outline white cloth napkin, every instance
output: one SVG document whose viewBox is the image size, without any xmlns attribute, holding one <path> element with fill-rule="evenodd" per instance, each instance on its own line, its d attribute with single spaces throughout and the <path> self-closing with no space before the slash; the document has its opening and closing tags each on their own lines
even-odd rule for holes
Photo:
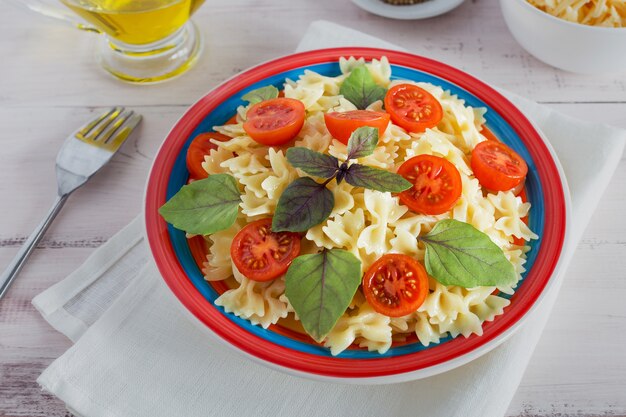
<svg viewBox="0 0 626 417">
<path fill-rule="evenodd" d="M 558 291 L 558 284 L 517 334 L 490 353 L 460 368 L 425 380 L 385 386 L 359 386 L 316 382 L 283 374 L 258 365 L 221 345 L 201 331 L 166 287 L 149 257 L 142 238 L 143 219 L 139 217 L 98 250 L 75 272 L 34 299 L 33 303 L 49 323 L 77 343 L 47 368 L 38 380 L 41 386 L 61 399 L 75 414 L 87 417 L 256 416 L 370 416 L 499 417 L 505 414 L 543 329 Z M 602 125 L 581 122 L 524 99 L 507 94 L 543 131 L 558 154 L 571 188 L 574 222 L 563 256 L 569 261 L 588 221 L 621 157 L 626 139 L 626 131 Z M 336 46 L 376 46 L 399 49 L 376 38 L 321 20 L 311 25 L 297 50 Z"/>
</svg>

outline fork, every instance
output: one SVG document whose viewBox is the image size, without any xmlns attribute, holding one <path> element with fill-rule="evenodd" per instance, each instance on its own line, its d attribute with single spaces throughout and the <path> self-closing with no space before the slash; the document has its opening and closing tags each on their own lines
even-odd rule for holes
<svg viewBox="0 0 626 417">
<path fill-rule="evenodd" d="M 57 199 L 45 218 L 28 238 L 12 261 L 0 276 L 0 300 L 1 300 L 54 219 L 60 211 L 71 193 L 84 184 L 109 161 L 141 121 L 141 116 L 130 110 L 118 106 L 110 109 L 100 116 L 89 122 L 77 130 L 65 140 L 56 158 L 56 173 L 58 189 Z"/>
</svg>

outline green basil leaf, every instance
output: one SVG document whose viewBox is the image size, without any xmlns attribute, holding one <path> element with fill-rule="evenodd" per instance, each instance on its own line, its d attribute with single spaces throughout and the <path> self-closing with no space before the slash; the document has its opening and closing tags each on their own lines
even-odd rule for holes
<svg viewBox="0 0 626 417">
<path fill-rule="evenodd" d="M 235 178 L 227 174 L 214 174 L 205 179 L 195 181 L 182 187 L 174 196 L 159 209 L 160 215 L 169 223 L 179 229 L 192 234 L 208 235 L 228 228 L 235 222 L 238 212 L 238 207 L 241 201 L 239 189 Z"/>
<path fill-rule="evenodd" d="M 249 102 L 251 104 L 255 104 L 263 101 L 272 99 L 277 98 L 279 94 L 279 90 L 273 85 L 268 86 L 253 90 L 249 92 L 242 96 L 242 99 Z"/>
<path fill-rule="evenodd" d="M 320 341 L 328 334 L 348 307 L 361 281 L 361 262 L 351 253 L 345 250 L 333 249 L 316 254 L 300 256 L 293 260 L 285 276 L 285 294 L 298 316 L 304 328 L 315 340 Z"/>
<path fill-rule="evenodd" d="M 310 175 L 323 178 L 333 178 L 339 169 L 339 163 L 338 159 L 332 156 L 313 151 L 303 147 L 292 147 L 287 150 L 286 156 L 291 165 L 302 170 Z"/>
<path fill-rule="evenodd" d="M 455 220 L 442 220 L 437 223 L 430 233 L 419 238 L 426 245 L 425 262 L 426 269 L 431 276 L 444 285 L 454 285 L 469 288 L 480 286 L 503 286 L 515 284 L 517 277 L 513 265 L 505 256 L 502 250 L 486 235 L 469 224 Z"/>
<path fill-rule="evenodd" d="M 304 232 L 328 218 L 334 206 L 334 195 L 324 184 L 320 184 L 308 177 L 303 177 L 295 180 L 287 187 L 279 199 L 274 215 L 271 229 L 275 232 L 285 231 L 298 232 Z"/>
<path fill-rule="evenodd" d="M 374 151 L 378 143 L 379 138 L 378 133 L 378 129 L 371 127 L 365 126 L 357 129 L 352 133 L 348 142 L 347 151 L 347 159 L 355 159 L 371 155 Z"/>
<path fill-rule="evenodd" d="M 351 73 L 343 82 L 340 88 L 340 94 L 355 105 L 359 109 L 364 110 L 373 102 L 384 99 L 386 93 L 386 89 L 376 84 L 369 70 L 363 65 L 353 69 Z"/>
<path fill-rule="evenodd" d="M 360 187 L 383 192 L 392 192 L 397 193 L 411 188 L 412 184 L 401 176 L 401 175 L 384 170 L 359 164 L 352 164 L 348 169 L 345 175 L 345 181 L 353 186 Z"/>
</svg>

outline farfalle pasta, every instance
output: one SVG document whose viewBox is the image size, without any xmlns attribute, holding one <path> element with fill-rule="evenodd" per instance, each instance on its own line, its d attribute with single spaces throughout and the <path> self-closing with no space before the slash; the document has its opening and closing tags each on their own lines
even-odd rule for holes
<svg viewBox="0 0 626 417">
<path fill-rule="evenodd" d="M 466 223 L 486 235 L 512 266 L 515 279 L 504 285 L 459 286 L 445 284 L 431 276 L 427 279 L 425 296 L 419 306 L 403 315 L 386 315 L 373 305 L 369 295 L 358 289 L 332 328 L 318 340 L 335 356 L 351 346 L 384 353 L 395 343 L 415 338 L 426 347 L 448 337 L 482 335 L 482 324 L 503 313 L 510 301 L 499 293 L 512 294 L 522 275 L 529 241 L 538 238 L 525 222 L 531 208 L 512 188 L 505 191 L 487 190 L 479 179 L 471 153 L 487 139 L 483 134 L 485 109 L 470 107 L 461 99 L 436 85 L 391 79 L 391 67 L 385 57 L 369 62 L 351 57 L 340 61 L 341 74 L 335 77 L 324 76 L 307 70 L 296 80 L 285 80 L 282 92 L 285 98 L 298 100 L 304 108 L 306 116 L 296 136 L 287 143 L 268 146 L 254 139 L 247 128 L 250 106 L 240 106 L 232 123 L 214 128 L 225 138 L 212 140 L 214 148 L 205 156 L 202 167 L 210 177 L 224 173 L 233 177 L 241 195 L 236 221 L 228 228 L 205 236 L 209 252 L 203 270 L 207 281 L 228 280 L 230 288 L 215 301 L 224 310 L 265 328 L 289 319 L 291 326 L 301 320 L 287 291 L 285 275 L 263 282 L 252 280 L 239 270 L 231 256 L 231 248 L 237 235 L 247 224 L 274 216 L 282 196 L 294 181 L 308 178 L 308 184 L 315 184 L 306 169 L 294 167 L 288 156 L 289 147 L 298 147 L 326 155 L 338 164 L 334 176 L 320 186 L 332 193 L 333 205 L 325 219 L 299 234 L 297 249 L 300 256 L 335 250 L 345 251 L 359 261 L 361 274 L 365 274 L 387 254 L 403 254 L 420 263 L 428 263 L 427 244 L 421 238 L 437 230 L 437 225 L 450 220 Z M 377 144 L 366 156 L 350 159 L 352 146 L 335 138 L 328 128 L 327 115 L 360 112 L 382 113 L 389 109 L 388 93 L 360 108 L 342 93 L 342 85 L 356 68 L 366 68 L 376 88 L 388 91 L 407 85 L 415 86 L 431 95 L 441 106 L 441 118 L 434 126 L 416 131 L 408 129 L 392 117 L 384 131 L 380 130 Z M 395 173 L 408 162 L 424 156 L 438 158 L 451 164 L 458 173 L 459 194 L 450 207 L 431 213 L 421 212 L 406 204 L 402 193 L 379 190 L 356 185 L 348 179 L 342 182 L 335 178 L 339 172 L 346 175 L 354 161 L 371 168 Z"/>
<path fill-rule="evenodd" d="M 569 21 L 593 26 L 614 27 L 626 27 L 626 1 L 622 0 L 528 0 L 530 4 L 546 12 L 555 16 Z"/>
<path fill-rule="evenodd" d="M 250 280 L 241 274 L 236 268 L 232 268 L 234 278 L 239 284 L 238 288 L 227 291 L 216 300 L 216 305 L 222 306 L 226 312 L 230 312 L 240 317 L 247 319 L 252 323 L 267 328 L 272 324 L 276 324 L 281 318 L 286 318 L 290 310 L 288 303 L 283 296 L 285 287 L 283 279 L 279 279 L 269 282 L 258 282 Z"/>
</svg>

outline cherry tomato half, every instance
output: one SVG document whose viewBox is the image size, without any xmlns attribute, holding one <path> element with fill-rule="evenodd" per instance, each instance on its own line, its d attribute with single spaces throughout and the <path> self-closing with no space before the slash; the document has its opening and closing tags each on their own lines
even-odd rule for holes
<svg viewBox="0 0 626 417">
<path fill-rule="evenodd" d="M 224 124 L 227 125 L 236 124 L 238 123 L 237 118 L 238 114 L 236 113 Z"/>
<path fill-rule="evenodd" d="M 387 91 L 384 101 L 385 109 L 390 114 L 392 122 L 410 132 L 419 133 L 436 126 L 441 120 L 443 116 L 443 111 L 441 105 L 437 99 L 425 90 L 412 84 L 398 84 Z"/>
<path fill-rule="evenodd" d="M 291 232 L 271 232 L 272 218 L 255 221 L 247 225 L 235 235 L 231 245 L 231 258 L 234 264 L 241 273 L 248 278 L 255 281 L 268 281 L 283 275 L 287 270 L 291 262 L 300 254 L 300 234 Z"/>
<path fill-rule="evenodd" d="M 291 141 L 299 132 L 304 124 L 305 116 L 305 109 L 303 103 L 299 100 L 288 98 L 277 98 L 260 102 L 252 106 L 247 112 L 247 119 L 243 126 L 244 129 L 252 139 L 264 145 L 270 146 L 281 145 Z"/>
<path fill-rule="evenodd" d="M 190 174 L 190 180 L 197 180 L 207 178 L 208 174 L 202 167 L 205 156 L 209 154 L 211 150 L 217 147 L 210 141 L 213 139 L 220 141 L 224 141 L 232 138 L 217 132 L 208 132 L 206 133 L 202 133 L 196 136 L 191 143 L 187 152 L 186 162 L 187 168 Z"/>
<path fill-rule="evenodd" d="M 462 190 L 462 184 L 460 175 L 456 167 L 444 158 L 430 155 L 418 155 L 404 162 L 398 169 L 398 173 L 410 182 L 414 184 L 413 187 L 399 194 L 400 201 L 414 211 L 422 214 L 435 215 L 445 213 L 453 207 L 460 197 Z"/>
<path fill-rule="evenodd" d="M 521 187 L 519 187 L 524 181 L 528 171 L 528 167 L 525 161 L 514 151 L 506 145 L 500 142 L 489 140 L 480 143 L 473 149 L 471 159 L 471 166 L 474 174 L 484 188 L 493 191 L 503 191 L 514 189 L 521 192 Z"/>
<path fill-rule="evenodd" d="M 427 272 L 420 262 L 410 256 L 402 254 L 386 254 L 373 263 L 364 275 L 362 286 L 367 301 L 377 312 L 390 317 L 401 317 L 416 311 L 421 306 L 429 292 Z"/>
<path fill-rule="evenodd" d="M 378 129 L 379 137 L 383 135 L 389 123 L 390 117 L 388 113 L 363 110 L 353 110 L 355 111 L 337 112 L 332 112 L 324 114 L 325 123 L 328 130 L 332 136 L 347 145 L 349 139 L 353 131 L 361 127 L 366 126 L 373 127 Z"/>
</svg>

